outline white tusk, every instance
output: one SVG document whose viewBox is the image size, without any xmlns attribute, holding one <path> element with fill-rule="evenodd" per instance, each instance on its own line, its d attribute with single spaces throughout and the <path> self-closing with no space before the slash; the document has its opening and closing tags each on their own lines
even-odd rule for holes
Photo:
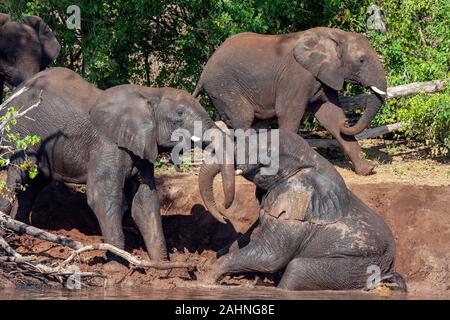
<svg viewBox="0 0 450 320">
<path fill-rule="evenodd" d="M 235 176 L 239 176 L 243 174 L 243 170 L 239 169 L 235 171 Z"/>
<path fill-rule="evenodd" d="M 196 136 L 192 136 L 191 139 L 193 142 L 197 142 L 201 140 L 200 138 Z"/>
<path fill-rule="evenodd" d="M 374 86 L 369 87 L 375 92 L 381 95 L 387 95 L 387 93 L 381 90 Z"/>
</svg>

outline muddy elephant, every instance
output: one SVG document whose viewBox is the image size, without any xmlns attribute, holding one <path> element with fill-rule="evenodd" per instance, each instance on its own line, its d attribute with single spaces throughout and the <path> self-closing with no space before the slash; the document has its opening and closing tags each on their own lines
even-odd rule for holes
<svg viewBox="0 0 450 320">
<path fill-rule="evenodd" d="M 29 16 L 25 17 L 19 22 L 12 21 L 8 14 L 0 13 L 0 102 L 2 101 L 4 84 L 11 88 L 17 86 L 24 81 L 40 71 L 46 68 L 52 61 L 56 59 L 60 51 L 61 47 L 54 34 L 45 22 L 40 17 L 34 16 Z"/>
<path fill-rule="evenodd" d="M 226 275 L 247 272 L 274 273 L 284 272 L 278 287 L 291 290 L 311 290 L 328 289 L 339 290 L 360 288 L 365 287 L 371 271 L 379 270 L 379 280 L 395 280 L 404 287 L 402 278 L 394 270 L 395 245 L 392 233 L 381 217 L 368 207 L 347 188 L 343 179 L 331 164 L 312 149 L 300 136 L 285 130 L 279 130 L 279 144 L 272 139 L 268 145 L 270 152 L 279 152 L 279 168 L 277 174 L 265 175 L 262 170 L 265 166 L 259 163 L 251 164 L 236 164 L 246 179 L 256 184 L 260 210 L 259 220 L 239 239 L 228 248 L 221 251 L 222 256 L 216 260 L 204 280 L 210 283 L 214 283 Z M 210 210 L 226 214 L 215 202 L 212 187 L 214 176 L 221 170 L 216 164 L 202 164 L 199 177 L 199 188 L 206 207 Z"/>
<path fill-rule="evenodd" d="M 228 125 L 235 129 L 239 128 L 246 129 L 252 126 L 260 127 L 270 119 L 277 118 L 279 127 L 297 133 L 307 105 L 321 125 L 327 129 L 336 139 L 352 162 L 356 173 L 366 175 L 373 171 L 374 164 L 361 157 L 361 149 L 354 136 L 364 130 L 369 124 L 385 100 L 387 87 L 385 73 L 376 53 L 365 37 L 361 34 L 328 28 L 320 27 L 296 33 L 280 35 L 263 35 L 252 33 L 242 33 L 229 38 L 218 48 L 206 64 L 193 96 L 198 96 L 201 91 L 205 90 L 222 119 Z M 354 83 L 366 88 L 370 88 L 375 92 L 367 102 L 365 111 L 356 124 L 351 127 L 343 111 L 338 105 L 338 91 L 342 89 L 345 82 Z"/>
<path fill-rule="evenodd" d="M 27 219 L 37 193 L 51 181 L 87 184 L 87 200 L 99 222 L 104 241 L 124 249 L 124 235 L 122 225 L 122 217 L 127 208 L 131 208 L 132 217 L 142 236 L 151 259 L 158 260 L 167 258 L 166 246 L 161 223 L 159 203 L 154 176 L 154 163 L 160 151 L 172 148 L 177 142 L 170 139 L 175 129 L 185 129 L 189 134 L 194 135 L 194 122 L 201 122 L 204 130 L 216 127 L 197 100 L 185 91 L 171 88 L 151 88 L 125 84 L 101 92 L 69 69 L 53 68 L 42 71 L 21 85 L 16 92 L 24 92 L 7 104 L 11 106 L 29 106 L 37 102 L 42 91 L 41 104 L 19 120 L 12 130 L 22 135 L 39 135 L 41 142 L 24 152 L 12 155 L 7 174 L 7 185 L 15 192 L 16 202 L 14 206 L 6 199 L 0 199 L 0 210 L 11 214 L 20 220 Z M 234 197 L 234 165 L 221 165 L 224 181 L 231 181 L 226 190 Z M 27 173 L 17 169 L 24 160 L 38 165 L 39 175 L 34 179 L 29 179 Z M 20 185 L 28 185 L 24 192 Z"/>
</svg>

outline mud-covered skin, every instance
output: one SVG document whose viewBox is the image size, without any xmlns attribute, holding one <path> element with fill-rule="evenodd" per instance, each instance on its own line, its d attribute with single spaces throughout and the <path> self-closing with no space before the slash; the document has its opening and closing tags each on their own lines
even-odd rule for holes
<svg viewBox="0 0 450 320">
<path fill-rule="evenodd" d="M 3 87 L 4 84 L 11 88 L 17 86 L 24 81 L 30 78 L 35 74 L 44 69 L 58 56 L 61 47 L 52 31 L 48 26 L 41 18 L 34 16 L 25 17 L 20 21 L 12 21 L 8 14 L 0 13 L 0 102 L 2 101 Z"/>
<path fill-rule="evenodd" d="M 97 89 L 71 70 L 60 68 L 54 68 L 40 72 L 20 86 L 30 89 L 10 102 L 9 106 L 30 106 L 38 101 L 42 90 L 42 103 L 17 122 L 13 129 L 22 135 L 39 135 L 41 142 L 27 151 L 27 158 L 38 165 L 39 176 L 34 180 L 29 179 L 26 173 L 18 171 L 14 165 L 8 167 L 7 184 L 15 191 L 17 199 L 14 211 L 8 199 L 0 198 L 0 209 L 21 220 L 27 220 L 37 194 L 51 181 L 57 181 L 87 184 L 87 199 L 99 222 L 104 240 L 120 248 L 124 248 L 124 237 L 122 225 L 122 217 L 127 208 L 131 208 L 132 216 L 142 235 L 151 258 L 155 260 L 165 259 L 167 255 L 160 214 L 159 201 L 156 191 L 153 163 L 158 155 L 158 148 L 172 147 L 171 134 L 176 128 L 185 128 L 193 136 L 194 121 L 202 121 L 204 130 L 212 128 L 214 124 L 197 100 L 185 91 L 168 88 L 149 88 L 129 85 L 119 86 L 103 91 Z M 26 157 L 22 152 L 10 157 L 13 164 L 22 163 Z M 29 186 L 24 192 L 19 189 L 19 184 Z M 234 169 L 230 168 L 234 183 Z"/>
<path fill-rule="evenodd" d="M 194 94 L 196 97 L 203 89 L 207 93 L 223 121 L 233 128 L 263 127 L 276 117 L 281 128 L 297 133 L 307 106 L 320 123 L 336 138 L 353 164 L 358 174 L 366 175 L 372 172 L 374 165 L 361 157 L 361 148 L 353 136 L 366 128 L 384 101 L 384 97 L 376 94 L 367 100 L 365 113 L 354 126 L 348 127 L 348 121 L 338 102 L 337 92 L 342 89 L 344 82 L 355 83 L 363 87 L 375 86 L 386 93 L 386 77 L 382 66 L 375 51 L 363 35 L 331 28 L 314 28 L 302 32 L 280 35 L 263 35 L 252 33 L 242 33 L 229 38 L 212 55 L 204 69 Z"/>
<path fill-rule="evenodd" d="M 257 195 L 260 201 L 260 220 L 244 235 L 229 247 L 221 251 L 221 257 L 213 264 L 209 275 L 205 277 L 206 281 L 214 282 L 226 275 L 245 272 L 276 273 L 285 270 L 278 287 L 290 290 L 317 290 L 322 289 L 345 290 L 365 287 L 369 276 L 368 268 L 374 265 L 380 268 L 381 277 L 388 277 L 393 271 L 395 252 L 394 238 L 389 228 L 380 217 L 348 190 L 343 180 L 332 165 L 308 146 L 304 140 L 295 134 L 280 130 L 280 171 L 264 180 L 255 166 L 239 165 L 244 177 L 258 185 Z"/>
</svg>

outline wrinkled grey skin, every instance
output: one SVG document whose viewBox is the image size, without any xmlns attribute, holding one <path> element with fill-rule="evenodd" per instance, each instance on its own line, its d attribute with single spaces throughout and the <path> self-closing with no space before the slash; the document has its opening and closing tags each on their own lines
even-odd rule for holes
<svg viewBox="0 0 450 320">
<path fill-rule="evenodd" d="M 343 111 L 338 105 L 338 91 L 342 89 L 345 82 L 354 83 L 366 88 L 373 86 L 386 93 L 386 80 L 385 73 L 376 53 L 366 38 L 361 34 L 320 27 L 296 33 L 281 35 L 262 35 L 251 33 L 242 33 L 228 39 L 219 47 L 206 64 L 193 96 L 198 96 L 201 91 L 205 90 L 222 119 L 230 127 L 243 129 L 267 126 L 267 120 L 278 118 L 279 127 L 297 133 L 307 105 L 322 126 L 326 128 L 337 140 L 354 165 L 356 173 L 363 175 L 370 174 L 374 167 L 373 163 L 361 157 L 361 149 L 354 136 L 366 129 L 384 101 L 384 95 L 375 94 L 367 101 L 364 113 L 354 126 L 349 126 L 348 121 Z"/>
<path fill-rule="evenodd" d="M 273 273 L 284 271 L 278 287 L 290 290 L 313 290 L 326 289 L 339 290 L 360 288 L 365 287 L 369 276 L 368 267 L 374 264 L 380 268 L 382 278 L 388 278 L 399 274 L 393 273 L 395 250 L 394 238 L 389 228 L 380 217 L 348 190 L 342 178 L 331 164 L 317 153 L 298 135 L 280 129 L 280 168 L 277 174 L 269 176 L 261 175 L 261 165 L 238 165 L 246 179 L 256 184 L 261 208 L 259 220 L 249 231 L 227 249 L 221 250 L 223 255 L 212 265 L 210 273 L 203 279 L 209 282 L 216 282 L 226 275 L 247 272 Z M 207 208 L 214 207 L 214 201 L 207 191 L 218 169 L 213 165 L 204 164 L 201 169 L 199 179 L 200 188 Z"/>
<path fill-rule="evenodd" d="M 159 201 L 155 185 L 153 164 L 160 149 L 173 147 L 176 142 L 171 142 L 171 133 L 178 128 L 185 128 L 193 135 L 194 121 L 202 121 L 204 130 L 216 127 L 198 101 L 185 91 L 169 88 L 150 88 L 131 85 L 123 85 L 103 91 L 97 89 L 70 70 L 62 68 L 53 68 L 41 72 L 21 85 L 30 89 L 12 101 L 11 106 L 29 106 L 37 102 L 40 91 L 43 90 L 42 104 L 28 113 L 28 118 L 20 118 L 13 128 L 22 135 L 31 134 L 40 136 L 43 141 L 27 152 L 28 158 L 38 165 L 40 175 L 34 180 L 28 179 L 27 174 L 17 170 L 15 166 L 9 166 L 7 182 L 12 189 L 19 184 L 30 186 L 23 192 L 16 188 L 16 209 L 5 199 L 0 199 L 0 209 L 21 220 L 27 219 L 37 193 L 50 181 L 57 181 L 87 184 L 87 200 L 99 222 L 105 242 L 124 249 L 124 236 L 122 226 L 122 218 L 126 208 L 131 208 L 131 214 L 144 240 L 151 259 L 158 260 L 167 258 L 165 241 L 161 224 Z M 230 165 L 228 175 L 233 185 L 229 190 L 234 196 L 234 166 Z M 19 153 L 10 158 L 14 165 L 23 162 L 24 155 Z"/>
<path fill-rule="evenodd" d="M 12 21 L 8 14 L 0 13 L 0 102 L 2 102 L 4 83 L 11 89 L 47 67 L 52 61 L 56 59 L 60 51 L 61 47 L 52 31 L 44 21 L 40 17 L 34 16 L 25 17 L 19 22 Z"/>
</svg>

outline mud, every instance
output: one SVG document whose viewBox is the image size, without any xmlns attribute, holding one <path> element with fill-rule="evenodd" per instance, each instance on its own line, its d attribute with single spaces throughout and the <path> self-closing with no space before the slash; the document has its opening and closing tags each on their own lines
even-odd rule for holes
<svg viewBox="0 0 450 320">
<path fill-rule="evenodd" d="M 450 186 L 423 186 L 391 183 L 383 184 L 354 183 L 348 182 L 349 188 L 368 205 L 382 216 L 394 232 L 397 248 L 396 269 L 406 277 L 410 296 L 433 296 L 446 298 L 450 297 L 450 274 L 449 270 L 450 252 Z M 250 227 L 257 218 L 258 208 L 254 195 L 254 185 L 240 178 L 237 181 L 236 201 L 229 210 L 230 223 L 223 225 L 217 222 L 205 209 L 199 196 L 196 177 L 192 175 L 170 173 L 158 175 L 158 184 L 164 228 L 171 261 L 188 261 L 197 265 L 199 275 L 205 271 L 218 250 L 232 241 Z M 84 193 L 79 188 L 62 184 L 53 184 L 42 192 L 35 205 L 29 221 L 34 225 L 85 243 L 101 242 L 100 230 L 93 214 L 87 205 Z M 198 282 L 184 270 L 162 271 L 120 268 L 111 270 L 104 266 L 105 256 L 102 252 L 91 252 L 83 254 L 77 262 L 83 271 L 99 270 L 109 274 L 109 280 L 95 280 L 94 284 L 101 286 L 132 287 L 151 287 L 157 289 L 179 289 L 199 286 Z M 32 252 L 39 255 L 43 262 L 53 259 L 64 259 L 70 255 L 71 250 L 29 237 L 12 236 L 10 243 L 20 252 Z M 245 288 L 254 288 L 273 287 L 277 280 L 277 275 L 257 276 L 249 274 L 237 277 L 228 277 L 223 281 L 224 285 L 238 285 Z M 124 218 L 127 250 L 141 257 L 146 257 L 142 239 L 131 221 L 128 213 Z M 19 280 L 12 282 L 0 275 L 0 287 L 22 286 Z M 216 180 L 216 190 L 220 188 L 220 183 Z"/>
</svg>

